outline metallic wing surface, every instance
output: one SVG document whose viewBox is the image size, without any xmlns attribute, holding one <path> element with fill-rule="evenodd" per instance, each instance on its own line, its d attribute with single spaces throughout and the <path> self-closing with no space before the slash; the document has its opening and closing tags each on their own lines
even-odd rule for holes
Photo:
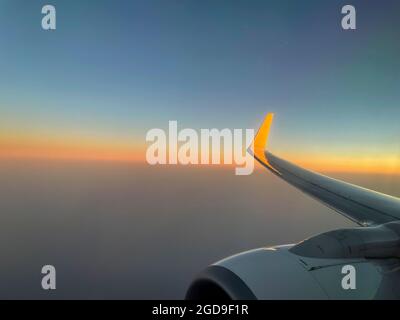
<svg viewBox="0 0 400 320">
<path fill-rule="evenodd" d="M 360 225 L 361 226 L 371 226 L 394 221 L 400 220 L 400 199 L 395 197 L 384 194 L 364 188 L 342 181 L 305 169 L 290 162 L 280 158 L 267 151 L 267 145 L 268 137 L 273 118 L 273 114 L 269 113 L 266 117 L 254 140 L 252 153 L 259 162 L 273 173 L 293 186 Z"/>
</svg>

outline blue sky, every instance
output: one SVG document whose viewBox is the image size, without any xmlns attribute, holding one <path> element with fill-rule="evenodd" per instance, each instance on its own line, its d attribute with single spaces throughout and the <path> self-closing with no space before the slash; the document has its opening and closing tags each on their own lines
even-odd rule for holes
<svg viewBox="0 0 400 320">
<path fill-rule="evenodd" d="M 275 145 L 282 149 L 306 150 L 331 148 L 339 152 L 345 149 L 366 149 L 372 145 L 386 153 L 398 147 L 400 109 L 399 105 L 400 85 L 400 21 L 398 17 L 399 1 L 350 1 L 357 8 L 357 31 L 343 31 L 340 26 L 342 1 L 157 1 L 39 1 L 1 0 L 0 5 L 0 37 L 2 44 L 0 55 L 0 125 L 21 130 L 43 130 L 49 134 L 59 132 L 141 140 L 149 128 L 167 126 L 168 120 L 177 120 L 182 126 L 198 128 L 238 128 L 257 127 L 266 111 L 274 111 L 277 116 L 273 132 Z M 57 31 L 49 32 L 41 30 L 41 7 L 49 2 L 57 8 Z"/>
</svg>

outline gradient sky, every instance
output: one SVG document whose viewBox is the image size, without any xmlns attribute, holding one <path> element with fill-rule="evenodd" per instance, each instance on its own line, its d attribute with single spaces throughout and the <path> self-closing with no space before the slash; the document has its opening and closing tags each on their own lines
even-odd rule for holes
<svg viewBox="0 0 400 320">
<path fill-rule="evenodd" d="M 0 152 L 2 156 L 23 156 L 42 154 L 46 157 L 102 158 L 125 157 L 142 158 L 144 154 L 146 131 L 154 127 L 167 128 L 168 120 L 178 120 L 180 127 L 205 128 L 257 128 L 266 112 L 276 112 L 270 145 L 273 150 L 315 168 L 326 169 L 380 171 L 400 174 L 400 41 L 400 1 L 264 1 L 166 1 L 45 1 L 0 0 Z M 57 8 L 57 31 L 49 32 L 41 30 L 41 7 L 49 2 Z M 342 31 L 340 23 L 342 6 L 349 3 L 355 5 L 357 12 L 357 31 Z"/>
</svg>

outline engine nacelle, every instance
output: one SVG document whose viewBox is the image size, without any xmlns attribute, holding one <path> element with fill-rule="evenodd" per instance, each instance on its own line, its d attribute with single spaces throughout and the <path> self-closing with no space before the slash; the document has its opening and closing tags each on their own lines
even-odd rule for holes
<svg viewBox="0 0 400 320">
<path fill-rule="evenodd" d="M 322 259 L 311 257 L 304 257 L 291 252 L 292 245 L 269 248 L 262 248 L 242 253 L 220 261 L 207 268 L 193 281 L 186 294 L 186 299 L 194 300 L 211 299 L 219 300 L 288 299 L 395 299 L 400 297 L 400 277 L 399 270 L 400 264 L 399 259 L 368 259 L 364 258 L 348 259 Z M 348 290 L 343 288 L 342 281 L 345 276 L 342 268 L 346 265 L 353 265 L 356 271 L 356 288 Z"/>
</svg>

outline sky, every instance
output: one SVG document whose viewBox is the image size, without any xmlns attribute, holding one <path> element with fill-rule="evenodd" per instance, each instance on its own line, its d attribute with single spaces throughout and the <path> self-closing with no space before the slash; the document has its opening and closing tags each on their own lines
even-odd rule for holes
<svg viewBox="0 0 400 320">
<path fill-rule="evenodd" d="M 399 105 L 400 89 L 400 26 L 398 1 L 351 1 L 357 11 L 357 30 L 345 31 L 341 28 L 341 9 L 348 1 L 191 1 L 124 1 L 50 1 L 57 9 L 57 31 L 43 31 L 41 27 L 43 1 L 0 0 L 0 157 L 28 157 L 143 161 L 146 147 L 145 134 L 151 128 L 167 128 L 169 120 L 177 120 L 180 128 L 257 128 L 268 111 L 276 114 L 271 134 L 270 146 L 273 151 L 314 169 L 326 170 L 400 173 L 400 109 Z"/>
</svg>

